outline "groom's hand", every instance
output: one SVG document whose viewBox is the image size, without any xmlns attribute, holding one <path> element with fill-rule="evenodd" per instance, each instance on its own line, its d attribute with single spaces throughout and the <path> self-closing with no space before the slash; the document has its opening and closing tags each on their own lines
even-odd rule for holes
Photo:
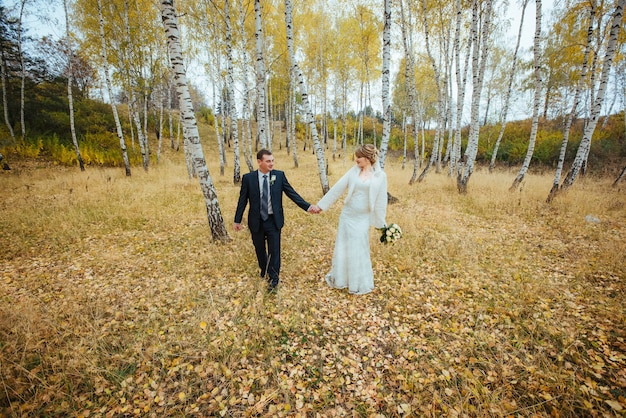
<svg viewBox="0 0 626 418">
<path fill-rule="evenodd" d="M 314 214 L 318 214 L 322 211 L 321 210 L 318 205 L 312 205 L 308 208 L 308 212 Z"/>
<path fill-rule="evenodd" d="M 242 229 L 242 225 L 239 223 L 234 223 L 234 227 L 233 225 L 235 231 L 240 231 Z"/>
</svg>

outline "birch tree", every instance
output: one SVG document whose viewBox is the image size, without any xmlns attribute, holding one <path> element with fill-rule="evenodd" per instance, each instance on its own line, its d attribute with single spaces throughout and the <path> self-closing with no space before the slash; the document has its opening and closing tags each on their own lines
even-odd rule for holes
<svg viewBox="0 0 626 418">
<path fill-rule="evenodd" d="M 476 37 L 473 42 L 474 46 L 472 56 L 472 94 L 468 143 L 466 151 L 464 155 L 464 161 L 460 166 L 457 176 L 457 187 L 460 193 L 466 193 L 468 181 L 473 171 L 478 148 L 479 134 L 479 106 L 481 95 L 486 62 L 489 48 L 489 37 L 491 26 L 493 0 L 488 0 L 483 3 L 485 7 L 483 18 L 480 43 Z M 475 1 L 473 20 L 474 24 L 478 24 L 478 6 Z"/>
<path fill-rule="evenodd" d="M 591 0 L 589 3 L 589 23 L 587 31 L 587 39 L 583 56 L 583 60 L 580 77 L 577 83 L 571 109 L 566 119 L 563 136 L 560 149 L 555 176 L 552 187 L 547 198 L 547 203 L 551 202 L 558 192 L 560 181 L 565 159 L 567 146 L 569 141 L 569 136 L 573 121 L 576 115 L 580 97 L 583 86 L 587 77 L 589 56 L 592 48 L 593 36 L 596 12 L 597 9 L 595 1 Z"/>
<path fill-rule="evenodd" d="M 450 150 L 449 169 L 449 175 L 453 175 L 456 171 L 458 167 L 458 162 L 461 156 L 461 128 L 465 99 L 467 76 L 470 54 L 475 33 L 477 29 L 476 25 L 472 24 L 470 28 L 470 33 L 467 39 L 467 50 L 465 57 L 464 65 L 461 65 L 461 38 L 462 10 L 461 0 L 456 0 L 455 8 L 457 17 L 456 22 L 453 51 L 455 66 L 455 73 L 457 85 L 457 105 L 454 132 L 454 139 Z"/>
<path fill-rule="evenodd" d="M 130 116 L 136 127 L 138 140 L 142 157 L 143 169 L 148 172 L 149 166 L 149 147 L 146 130 L 142 125 L 141 121 L 137 95 L 134 88 L 132 75 L 133 71 L 133 62 L 138 61 L 143 63 L 143 54 L 140 54 L 139 60 L 133 56 L 131 61 L 130 53 L 134 48 L 134 43 L 131 35 L 129 11 L 129 7 L 128 0 L 124 0 L 124 20 L 126 45 L 119 48 L 123 55 L 122 60 L 127 82 L 127 92 L 129 96 L 129 110 Z M 144 116 L 147 118 L 147 111 Z M 141 25 L 141 19 L 138 23 Z M 141 34 L 141 26 L 139 29 Z"/>
<path fill-rule="evenodd" d="M 5 124 L 12 140 L 12 142 L 15 142 L 15 135 L 9 112 L 8 93 L 9 64 L 11 53 L 11 44 L 12 32 L 14 31 L 13 24 L 8 20 L 6 16 L 2 16 L 0 28 L 0 49 L 1 59 L 0 66 L 2 86 L 2 93 L 3 113 Z M 5 9 L 0 7 L 0 13 L 5 14 Z"/>
<path fill-rule="evenodd" d="M 85 171 L 84 163 L 80 151 L 77 139 L 75 126 L 74 111 L 72 88 L 73 80 L 73 68 L 72 64 L 73 58 L 73 49 L 71 40 L 70 29 L 69 15 L 68 13 L 67 0 L 63 0 L 64 9 L 67 44 L 68 68 L 67 85 L 70 127 L 71 136 L 77 160 L 81 171 Z M 25 135 L 23 115 L 22 113 L 22 126 L 23 140 Z M 23 93 L 23 80 L 22 83 L 22 109 L 24 100 Z M 22 60 L 22 66 L 23 64 L 23 58 Z"/>
<path fill-rule="evenodd" d="M 233 67 L 232 38 L 230 4 L 230 0 L 224 0 L 224 9 L 226 28 L 226 44 L 227 66 L 227 74 L 226 81 L 229 103 L 229 113 L 231 125 L 231 130 L 233 138 L 233 156 L 234 160 L 233 169 L 233 180 L 234 184 L 238 184 L 241 180 L 240 165 L 239 133 L 238 130 L 238 118 L 234 92 Z"/>
<path fill-rule="evenodd" d="M 308 122 L 313 140 L 314 150 L 316 155 L 321 186 L 324 194 L 329 191 L 329 185 L 325 167 L 324 152 L 323 148 L 320 142 L 314 118 L 304 84 L 304 78 L 296 60 L 294 48 L 293 33 L 292 5 L 290 0 L 285 0 L 285 14 L 287 41 L 288 50 L 291 64 L 291 70 L 296 78 L 297 84 L 299 88 Z"/>
<path fill-rule="evenodd" d="M 257 131 L 257 138 L 263 148 L 271 148 L 269 141 L 269 136 L 267 119 L 266 98 L 266 87 L 267 81 L 266 68 L 264 54 L 264 41 L 262 25 L 261 5 L 259 0 L 254 0 L 255 16 L 256 63 L 255 65 L 256 73 L 256 83 Z"/>
<path fill-rule="evenodd" d="M 608 78 L 610 71 L 616 52 L 616 47 L 622 24 L 624 10 L 625 0 L 617 0 L 614 12 L 612 18 L 610 32 L 602 67 L 601 76 L 599 83 L 598 89 L 595 95 L 592 105 L 590 118 L 586 126 L 573 163 L 564 180 L 560 190 L 566 191 L 572 186 L 586 159 L 591 145 L 592 137 L 599 119 L 602 106 L 608 83 Z"/>
<path fill-rule="evenodd" d="M 184 127 L 185 144 L 189 147 L 195 171 L 198 177 L 201 189 L 204 195 L 208 219 L 213 240 L 230 241 L 220 209 L 216 191 L 207 166 L 200 140 L 197 123 L 192 103 L 185 70 L 178 26 L 178 19 L 173 0 L 161 0 L 160 9 L 165 30 L 172 69 L 174 73 L 174 80 L 179 101 L 182 120 Z"/>
<path fill-rule="evenodd" d="M 115 103 L 108 62 L 107 48 L 104 27 L 104 21 L 102 9 L 102 0 L 97 0 L 97 4 L 99 23 L 101 46 L 101 54 L 103 70 L 107 91 L 113 112 L 117 135 L 120 142 L 120 146 L 124 163 L 126 176 L 130 176 L 131 174 L 130 164 L 127 151 L 121 124 Z"/>
<path fill-rule="evenodd" d="M 529 0 L 523 0 L 518 33 L 512 60 L 511 69 L 508 80 L 507 89 L 505 94 L 504 103 L 501 113 L 501 126 L 499 134 L 494 146 L 489 167 L 489 171 L 492 172 L 495 167 L 495 163 L 499 147 L 502 140 L 507 123 L 508 113 L 512 91 L 513 83 L 517 66 L 519 47 L 520 47 L 523 30 L 523 26 L 526 8 Z"/>
<path fill-rule="evenodd" d="M 246 14 L 244 12 L 243 0 L 239 0 L 239 26 L 241 40 L 240 49 L 242 60 L 242 80 L 243 94 L 242 117 L 242 134 L 244 155 L 249 171 L 253 171 L 252 154 L 252 144 L 249 105 L 250 101 L 250 90 L 248 82 L 248 74 L 249 58 L 246 40 L 245 19 Z"/>
<path fill-rule="evenodd" d="M 438 155 L 439 143 L 442 126 L 442 116 L 444 112 L 444 100 L 442 94 L 440 70 L 431 48 L 431 37 L 429 21 L 427 13 L 427 9 L 426 0 L 422 0 L 421 3 L 422 9 L 425 41 L 425 45 L 428 57 L 433 69 L 435 82 L 437 93 L 437 122 L 431 155 L 429 160 L 426 166 L 418 178 L 418 182 L 421 182 L 425 177 L 432 165 L 436 163 Z"/>
<path fill-rule="evenodd" d="M 419 116 L 416 95 L 415 66 L 412 41 L 410 37 L 410 33 L 409 26 L 411 21 L 410 16 L 405 16 L 404 7 L 404 0 L 400 0 L 401 28 L 405 58 L 405 88 L 408 96 L 408 100 L 411 114 L 413 135 L 414 139 L 414 159 L 413 174 L 408 184 L 413 184 L 417 176 L 417 172 L 419 168 L 420 161 L 419 144 L 419 135 L 418 124 Z"/>
<path fill-rule="evenodd" d="M 536 19 L 533 51 L 534 63 L 534 94 L 532 120 L 531 130 L 527 152 L 519 172 L 510 188 L 510 192 L 516 190 L 519 185 L 523 180 L 528 169 L 533 155 L 535 146 L 539 120 L 539 110 L 541 95 L 542 80 L 541 75 L 541 46 L 540 42 L 541 38 L 542 0 L 535 0 L 536 8 Z"/>
<path fill-rule="evenodd" d="M 18 54 L 20 62 L 20 124 L 22 137 L 22 141 L 26 139 L 25 114 L 24 108 L 25 106 L 25 84 L 26 72 L 23 48 L 23 27 L 24 11 L 27 0 L 20 0 L 20 8 L 18 22 L 17 40 Z M 81 163 L 81 171 L 84 170 L 84 164 L 82 164 L 82 158 L 78 158 Z M 66 19 L 67 21 L 67 7 L 64 0 Z M 68 40 L 68 46 L 70 41 Z M 75 134 L 73 138 L 75 138 Z M 71 61 L 71 54 L 70 59 Z"/>
<path fill-rule="evenodd" d="M 390 66 L 391 44 L 391 6 L 392 0 L 384 0 L 384 19 L 383 42 L 383 56 L 382 79 L 382 93 L 383 115 L 383 128 L 379 159 L 381 168 L 384 168 L 391 128 L 391 107 L 389 95 L 390 85 Z"/>
</svg>

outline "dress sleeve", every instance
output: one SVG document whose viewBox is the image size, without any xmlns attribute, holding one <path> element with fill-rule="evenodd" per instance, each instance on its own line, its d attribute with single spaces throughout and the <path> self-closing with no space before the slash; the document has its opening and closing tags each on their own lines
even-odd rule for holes
<svg viewBox="0 0 626 418">
<path fill-rule="evenodd" d="M 324 196 L 317 204 L 323 211 L 327 210 L 338 200 L 348 187 L 350 174 L 353 170 L 348 170 L 339 180 Z"/>
<path fill-rule="evenodd" d="M 371 222 L 372 226 L 378 228 L 383 228 L 386 224 L 386 212 L 388 200 L 388 193 L 387 176 L 383 171 L 381 174 L 380 185 L 376 195 L 372 213 Z"/>
</svg>

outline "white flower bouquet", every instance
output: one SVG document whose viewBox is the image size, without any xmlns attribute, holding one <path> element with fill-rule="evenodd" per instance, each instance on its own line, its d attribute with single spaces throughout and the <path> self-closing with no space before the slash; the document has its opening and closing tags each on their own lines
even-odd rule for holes
<svg viewBox="0 0 626 418">
<path fill-rule="evenodd" d="M 381 233 L 380 242 L 385 244 L 392 243 L 396 241 L 402 237 L 402 230 L 397 224 L 393 223 L 380 229 Z"/>
</svg>

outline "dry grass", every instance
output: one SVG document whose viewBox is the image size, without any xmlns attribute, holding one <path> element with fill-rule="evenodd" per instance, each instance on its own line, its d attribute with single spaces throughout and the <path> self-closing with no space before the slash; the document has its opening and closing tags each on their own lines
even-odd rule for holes
<svg viewBox="0 0 626 418">
<path fill-rule="evenodd" d="M 390 192 L 401 200 L 389 208 L 387 220 L 403 226 L 404 238 L 394 246 L 379 245 L 372 231 L 372 252 L 377 288 L 371 295 L 357 297 L 327 288 L 321 279 L 329 268 L 340 204 L 321 216 L 312 216 L 287 203 L 287 224 L 283 232 L 283 275 L 278 296 L 267 296 L 258 276 L 248 232 L 235 233 L 230 229 L 239 188 L 210 166 L 232 242 L 212 243 L 198 181 L 188 179 L 180 155 L 168 154 L 165 162 L 145 173 L 138 168 L 126 179 L 122 170 L 90 168 L 84 174 L 74 169 L 14 164 L 14 171 L 1 173 L 0 230 L 0 415 L 13 416 L 398 416 L 621 416 L 626 406 L 625 278 L 626 274 L 626 195 L 610 187 L 611 179 L 584 179 L 550 205 L 545 202 L 552 178 L 529 174 L 520 191 L 508 193 L 515 172 L 474 173 L 467 195 L 460 195 L 446 175 L 431 173 L 424 183 L 408 186 L 409 170 L 402 171 L 396 161 L 387 161 Z M 285 151 L 276 150 L 277 168 L 285 170 L 296 189 L 313 203 L 321 196 L 312 155 L 301 153 L 300 168 L 295 169 Z M 341 162 L 330 163 L 331 183 L 346 170 Z M 588 213 L 600 219 L 600 224 L 584 221 Z"/>
</svg>

